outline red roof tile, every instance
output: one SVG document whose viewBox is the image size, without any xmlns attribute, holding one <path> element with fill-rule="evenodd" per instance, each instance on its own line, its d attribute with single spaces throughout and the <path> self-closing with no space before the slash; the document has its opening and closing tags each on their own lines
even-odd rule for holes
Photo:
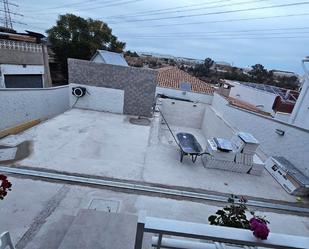
<svg viewBox="0 0 309 249">
<path fill-rule="evenodd" d="M 267 112 L 263 111 L 257 107 L 249 103 L 232 97 L 228 97 L 227 99 L 231 105 L 247 110 L 258 113 L 263 115 L 270 116 L 271 116 L 271 114 Z"/>
<path fill-rule="evenodd" d="M 214 90 L 214 88 L 209 84 L 193 76 L 192 76 L 184 71 L 179 69 L 176 67 L 167 67 L 163 68 L 157 69 L 158 73 L 157 82 L 158 86 L 180 89 L 179 84 L 183 82 L 187 82 L 191 83 L 191 91 L 199 93 L 212 94 L 213 94 Z"/>
</svg>

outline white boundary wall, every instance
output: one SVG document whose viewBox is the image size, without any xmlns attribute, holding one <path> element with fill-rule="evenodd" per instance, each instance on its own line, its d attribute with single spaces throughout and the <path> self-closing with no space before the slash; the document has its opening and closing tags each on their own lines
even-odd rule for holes
<svg viewBox="0 0 309 249">
<path fill-rule="evenodd" d="M 290 118 L 289 122 L 300 127 L 307 129 L 309 129 L 309 75 L 308 78 L 306 78 L 299 97 L 294 108 Z"/>
<path fill-rule="evenodd" d="M 262 106 L 260 110 L 274 114 L 272 107 L 277 96 L 276 94 L 271 93 L 257 89 L 250 87 L 234 81 L 226 81 L 234 86 L 234 87 L 231 88 L 230 95 L 232 97 L 240 100 L 245 101 L 256 106 L 264 105 Z"/>
<path fill-rule="evenodd" d="M 169 97 L 176 98 L 184 99 L 185 100 L 189 100 L 194 102 L 198 102 L 207 104 L 211 104 L 213 97 L 213 95 L 204 94 L 188 91 L 183 91 L 176 89 L 173 88 L 159 87 L 157 85 L 156 90 L 156 95 L 159 94 L 163 94 Z"/>
<path fill-rule="evenodd" d="M 201 129 L 203 118 L 205 112 L 206 104 L 200 103 L 196 103 L 184 101 L 169 99 L 163 99 L 164 98 L 160 99 L 161 103 L 162 101 L 161 110 L 168 123 L 168 124 L 176 126 L 181 126 L 193 128 L 197 129 Z"/>
<path fill-rule="evenodd" d="M 103 111 L 115 113 L 123 114 L 124 102 L 124 90 L 93 86 L 76 84 L 69 84 L 69 91 L 70 107 L 74 107 L 83 109 L 87 109 L 99 111 Z M 77 98 L 72 95 L 72 88 L 77 86 L 86 87 L 87 91 L 86 95 L 77 100 Z"/>
<path fill-rule="evenodd" d="M 69 109 L 68 86 L 62 86 L 60 87 L 47 88 L 35 89 L 18 89 L 14 88 L 10 89 L 0 89 L 0 130 L 11 127 L 24 122 L 35 119 L 40 119 L 42 120 L 50 118 L 62 113 Z"/>
<path fill-rule="evenodd" d="M 286 157 L 289 160 L 300 170 L 306 175 L 309 176 L 309 155 L 308 151 L 309 143 L 309 131 L 304 129 L 293 126 L 287 123 L 270 118 L 248 111 L 231 106 L 227 103 L 229 102 L 221 96 L 215 93 L 212 106 L 219 116 L 236 131 L 242 131 L 251 133 L 258 139 L 261 144 L 264 153 L 269 156 L 274 155 L 278 155 Z M 276 129 L 279 129 L 285 132 L 284 136 L 281 136 L 276 133 Z M 206 123 L 207 125 L 207 120 L 205 116 Z"/>
</svg>

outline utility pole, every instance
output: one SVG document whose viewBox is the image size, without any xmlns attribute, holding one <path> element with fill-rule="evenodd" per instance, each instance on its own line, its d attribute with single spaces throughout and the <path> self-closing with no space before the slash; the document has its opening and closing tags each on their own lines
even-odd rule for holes
<svg viewBox="0 0 309 249">
<path fill-rule="evenodd" d="M 4 26 L 5 28 L 13 30 L 11 29 L 13 29 L 11 15 L 10 15 L 11 13 L 9 8 L 9 4 L 8 0 L 2 0 L 4 7 L 4 20 L 3 18 Z"/>
</svg>

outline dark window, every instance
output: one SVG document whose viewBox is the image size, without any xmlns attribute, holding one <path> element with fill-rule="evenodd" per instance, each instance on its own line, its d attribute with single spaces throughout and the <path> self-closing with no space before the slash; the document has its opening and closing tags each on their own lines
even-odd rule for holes
<svg viewBox="0 0 309 249">
<path fill-rule="evenodd" d="M 43 86 L 42 75 L 6 75 L 4 76 L 5 84 L 6 88 L 42 88 Z"/>
</svg>

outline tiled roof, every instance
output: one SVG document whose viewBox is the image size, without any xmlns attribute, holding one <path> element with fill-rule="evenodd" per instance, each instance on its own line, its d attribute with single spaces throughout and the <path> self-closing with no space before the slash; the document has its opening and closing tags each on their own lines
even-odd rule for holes
<svg viewBox="0 0 309 249">
<path fill-rule="evenodd" d="M 176 67 L 167 67 L 163 68 L 157 69 L 158 73 L 157 81 L 157 85 L 160 86 L 164 87 L 180 89 L 179 84 L 185 82 L 191 83 L 192 89 L 191 87 L 191 91 L 199 93 L 213 94 L 214 90 L 214 88 L 209 84 L 193 76 L 192 76 L 184 71 L 179 69 Z"/>
<path fill-rule="evenodd" d="M 231 105 L 247 110 L 258 113 L 259 114 L 265 115 L 267 116 L 271 116 L 271 114 L 267 112 L 263 111 L 257 107 L 249 103 L 232 97 L 228 97 L 227 99 Z"/>
</svg>

